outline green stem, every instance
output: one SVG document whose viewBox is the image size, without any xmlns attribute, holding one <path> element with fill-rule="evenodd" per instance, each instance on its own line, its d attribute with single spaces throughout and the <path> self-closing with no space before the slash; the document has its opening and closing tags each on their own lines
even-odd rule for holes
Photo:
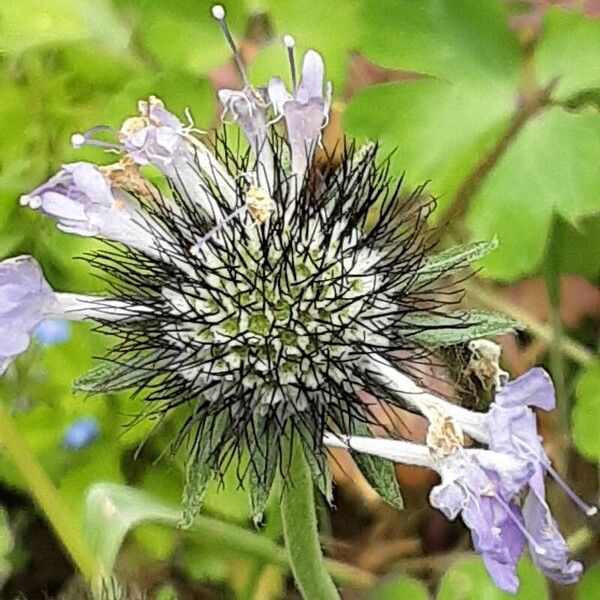
<svg viewBox="0 0 600 600">
<path fill-rule="evenodd" d="M 284 536 L 293 575 L 304 600 L 340 600 L 339 595 L 325 565 L 320 544 L 316 517 L 314 491 L 311 471 L 305 457 L 302 445 L 296 435 L 296 443 L 290 445 L 291 456 L 288 455 L 290 480 L 286 484 L 282 493 L 282 516 Z"/>
<path fill-rule="evenodd" d="M 43 513 L 85 579 L 92 582 L 99 572 L 99 565 L 94 555 L 83 539 L 82 534 L 76 526 L 75 521 L 46 473 L 23 439 L 16 425 L 4 406 L 0 402 L 0 440 L 6 452 L 17 468 L 31 495 Z"/>
</svg>

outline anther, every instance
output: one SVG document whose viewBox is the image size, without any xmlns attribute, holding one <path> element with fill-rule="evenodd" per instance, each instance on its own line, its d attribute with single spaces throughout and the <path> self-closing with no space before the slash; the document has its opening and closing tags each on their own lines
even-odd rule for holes
<svg viewBox="0 0 600 600">
<path fill-rule="evenodd" d="M 250 83 L 240 55 L 226 22 L 225 17 L 225 8 L 221 5 L 213 5 L 211 12 L 213 17 L 217 20 L 225 38 L 231 49 L 235 63 L 244 82 L 245 87 L 250 87 Z"/>
<path fill-rule="evenodd" d="M 283 43 L 287 50 L 288 58 L 290 69 L 291 74 L 292 86 L 293 91 L 295 91 L 297 86 L 296 74 L 295 59 L 294 53 L 295 43 L 295 39 L 291 35 L 287 34 L 283 36 Z"/>
</svg>

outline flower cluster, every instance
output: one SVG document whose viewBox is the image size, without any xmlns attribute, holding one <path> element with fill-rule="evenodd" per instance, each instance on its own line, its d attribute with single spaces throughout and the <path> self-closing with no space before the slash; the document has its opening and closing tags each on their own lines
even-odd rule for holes
<svg viewBox="0 0 600 600">
<path fill-rule="evenodd" d="M 582 570 L 581 563 L 569 560 L 569 550 L 554 521 L 545 497 L 545 474 L 550 473 L 588 517 L 595 515 L 597 510 L 581 501 L 553 469 L 541 443 L 532 406 L 551 411 L 555 406 L 554 387 L 544 369 L 535 368 L 505 386 L 497 396 L 488 413 L 472 413 L 425 392 L 418 396 L 409 383 L 396 376 L 395 386 L 404 389 L 404 394 L 413 394 L 412 402 L 422 405 L 421 412 L 430 419 L 426 446 L 408 442 L 327 434 L 326 443 L 331 446 L 346 447 L 358 452 L 365 452 L 398 462 L 426 466 L 438 471 L 442 482 L 431 490 L 430 502 L 451 520 L 460 515 L 471 531 L 474 548 L 480 553 L 489 572 L 498 587 L 511 593 L 518 589 L 518 580 L 515 573 L 517 563 L 527 544 L 533 561 L 548 577 L 562 584 L 577 582 Z M 468 427 L 471 435 L 487 445 L 488 449 L 465 449 L 461 425 Z"/>
<path fill-rule="evenodd" d="M 486 322 L 486 316 L 451 311 L 458 298 L 451 276 L 489 248 L 478 244 L 432 256 L 425 222 L 434 205 L 421 188 L 407 195 L 378 156 L 377 144 L 344 144 L 335 157 L 319 151 L 322 129 L 328 121 L 332 94 L 319 53 L 306 52 L 297 82 L 293 38 L 285 36 L 291 70 L 291 91 L 278 76 L 259 89 L 251 85 L 224 19 L 224 10 L 217 6 L 212 11 L 230 44 L 244 83 L 243 90 L 218 90 L 224 120 L 240 127 L 248 140 L 249 151 L 240 155 L 229 146 L 227 127 L 210 137 L 201 137 L 190 119 L 184 123 L 155 96 L 138 103 L 139 114 L 125 120 L 110 143 L 96 138 L 103 126 L 72 136 L 74 146 L 94 145 L 123 155 L 118 163 L 102 167 L 83 162 L 64 165 L 58 174 L 21 199 L 21 204 L 49 216 L 63 232 L 107 240 L 106 249 L 94 252 L 89 261 L 111 286 L 106 297 L 53 292 L 33 257 L 19 257 L 0 264 L 0 373 L 27 347 L 34 329 L 48 319 L 91 320 L 113 336 L 114 346 L 105 363 L 79 380 L 78 388 L 93 392 L 129 389 L 143 396 L 149 412 L 163 416 L 180 413 L 181 430 L 173 446 L 187 445 L 195 476 L 222 469 L 233 453 L 248 452 L 252 482 L 268 494 L 278 466 L 285 476 L 282 446 L 298 435 L 318 474 L 326 470 L 326 445 L 343 444 L 359 451 L 365 438 L 348 437 L 378 419 L 358 392 L 371 391 L 384 402 L 421 413 L 430 420 L 428 447 L 393 441 L 416 462 L 437 469 L 443 481 L 431 494 L 431 502 L 450 518 L 461 514 L 499 587 L 516 589 L 515 563 L 527 541 L 538 565 L 558 581 L 574 581 L 581 567 L 570 562 L 544 498 L 544 474 L 552 469 L 537 436 L 531 405 L 549 408 L 550 398 L 539 377 L 509 383 L 487 415 L 475 414 L 431 395 L 417 383 L 420 366 L 431 359 L 437 339 L 471 340 Z M 65 438 L 68 446 L 79 447 L 98 434 L 88 422 L 81 435 Z M 490 446 L 485 450 L 464 450 L 461 431 Z M 160 171 L 165 185 L 154 185 L 142 175 L 141 167 Z M 518 498 L 525 489 L 529 492 L 522 510 Z M 396 450 L 383 458 L 406 459 Z"/>
</svg>

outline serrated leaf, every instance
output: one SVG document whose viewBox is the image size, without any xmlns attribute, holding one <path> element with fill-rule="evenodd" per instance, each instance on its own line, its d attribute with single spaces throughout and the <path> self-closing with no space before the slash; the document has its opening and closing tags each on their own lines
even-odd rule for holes
<svg viewBox="0 0 600 600">
<path fill-rule="evenodd" d="M 558 84 L 554 94 L 557 98 L 564 100 L 584 90 L 600 87 L 600 21 L 576 11 L 568 11 L 558 7 L 551 7 L 546 11 L 543 29 L 536 47 L 535 60 L 537 74 L 543 84 L 558 77 Z"/>
<path fill-rule="evenodd" d="M 573 427 L 573 441 L 579 452 L 584 456 L 593 460 L 600 461 L 600 437 L 598 433 L 600 429 L 600 362 L 595 362 L 586 367 L 578 379 L 576 387 L 576 395 L 577 401 L 572 413 Z"/>
<path fill-rule="evenodd" d="M 454 0 L 450 2 L 446 0 L 379 0 L 375 2 L 363 0 L 360 44 L 358 49 L 376 63 L 388 67 L 415 71 L 451 80 L 503 78 L 516 80 L 520 62 L 520 50 L 515 34 L 508 29 L 506 9 L 498 0 Z"/>
<path fill-rule="evenodd" d="M 555 211 L 573 224 L 586 215 L 598 212 L 598 191 L 600 187 L 600 171 L 594 158 L 600 155 L 600 115 L 592 113 L 570 113 L 558 108 L 553 108 L 530 120 L 485 180 L 479 193 L 472 201 L 467 216 L 467 226 L 475 238 L 486 239 L 497 236 L 499 240 L 499 249 L 482 260 L 487 275 L 500 280 L 511 281 L 534 271 L 542 259 Z"/>
<path fill-rule="evenodd" d="M 484 153 L 490 149 L 505 130 L 514 112 L 515 86 L 503 80 L 486 82 L 474 81 L 451 82 L 432 79 L 424 79 L 397 84 L 386 84 L 369 87 L 354 95 L 343 115 L 344 131 L 358 140 L 379 140 L 382 154 L 393 153 L 390 160 L 394 172 L 404 173 L 408 187 L 415 187 L 429 180 L 428 191 L 438 198 L 438 207 L 444 207 Z M 492 235 L 479 239 L 492 239 Z"/>
<path fill-rule="evenodd" d="M 498 243 L 495 238 L 490 241 L 477 242 L 464 246 L 452 248 L 432 256 L 428 259 L 427 264 L 418 271 L 416 284 L 421 284 L 452 273 L 468 266 L 497 248 Z"/>
<path fill-rule="evenodd" d="M 433 316 L 425 314 L 407 316 L 404 321 L 406 328 L 406 336 L 419 343 L 429 347 L 448 346 L 476 339 L 504 334 L 513 331 L 522 327 L 519 321 L 500 313 L 491 313 L 476 311 L 458 311 L 447 315 Z"/>
<path fill-rule="evenodd" d="M 396 477 L 393 463 L 389 461 L 375 456 L 359 453 L 352 453 L 353 459 L 365 478 L 374 490 L 379 494 L 381 498 L 394 507 L 400 510 L 404 509 L 404 503 Z M 372 433 L 366 424 L 358 421 L 353 422 L 353 430 L 356 435 L 372 437 Z"/>
</svg>

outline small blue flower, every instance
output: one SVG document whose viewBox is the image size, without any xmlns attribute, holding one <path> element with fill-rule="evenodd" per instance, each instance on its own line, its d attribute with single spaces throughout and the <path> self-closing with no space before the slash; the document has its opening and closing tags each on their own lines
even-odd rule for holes
<svg viewBox="0 0 600 600">
<path fill-rule="evenodd" d="M 34 331 L 34 335 L 39 342 L 45 345 L 53 345 L 65 343 L 70 338 L 70 323 L 64 320 L 46 319 L 37 326 Z"/>
<path fill-rule="evenodd" d="M 80 450 L 91 444 L 99 436 L 99 425 L 96 419 L 92 417 L 85 417 L 77 420 L 70 424 L 66 430 L 63 437 L 63 446 L 70 450 Z"/>
</svg>

